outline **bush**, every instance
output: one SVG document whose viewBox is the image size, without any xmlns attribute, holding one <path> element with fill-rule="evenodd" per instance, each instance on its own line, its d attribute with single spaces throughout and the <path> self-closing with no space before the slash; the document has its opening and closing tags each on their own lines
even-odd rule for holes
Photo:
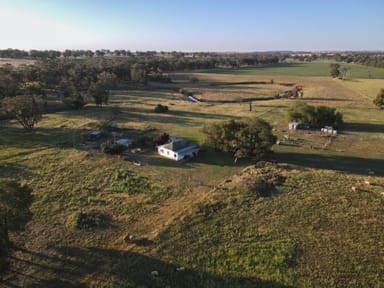
<svg viewBox="0 0 384 288">
<path fill-rule="evenodd" d="M 384 89 L 381 89 L 377 96 L 376 97 L 373 101 L 373 102 L 378 108 L 383 109 L 384 109 Z"/>
<path fill-rule="evenodd" d="M 86 213 L 82 212 L 78 212 L 72 215 L 73 220 L 72 220 L 74 228 L 79 229 L 99 228 L 108 226 L 109 221 L 109 217 L 105 214 L 103 212 L 93 211 L 92 212 L 88 212 Z"/>
<path fill-rule="evenodd" d="M 156 104 L 158 105 L 154 108 L 154 112 L 159 113 L 167 113 L 169 110 L 168 106 L 163 105 L 159 104 Z"/>
<path fill-rule="evenodd" d="M 103 143 L 102 143 L 100 147 L 102 152 L 107 154 L 118 155 L 116 154 L 121 154 L 125 151 L 126 147 L 123 145 L 111 142 L 112 141 L 107 141 Z"/>
<path fill-rule="evenodd" d="M 126 193 L 130 195 L 134 195 L 142 193 L 148 193 L 152 191 L 152 185 L 146 177 L 139 176 L 129 171 L 119 170 L 115 172 L 114 178 L 113 191 L 120 193 Z"/>
</svg>

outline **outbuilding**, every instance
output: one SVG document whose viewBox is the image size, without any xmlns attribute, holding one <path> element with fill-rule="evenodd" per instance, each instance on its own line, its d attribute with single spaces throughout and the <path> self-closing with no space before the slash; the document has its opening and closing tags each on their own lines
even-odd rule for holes
<svg viewBox="0 0 384 288">
<path fill-rule="evenodd" d="M 200 151 L 200 147 L 197 145 L 192 144 L 187 141 L 183 139 L 172 139 L 172 142 L 162 145 L 158 146 L 157 148 L 159 155 L 173 160 L 178 161 L 188 158 L 197 156 L 199 151 Z"/>
<path fill-rule="evenodd" d="M 291 122 L 289 124 L 289 130 L 295 130 L 299 128 L 299 123 L 298 123 L 295 121 Z"/>
<path fill-rule="evenodd" d="M 94 130 L 96 131 L 92 131 L 89 136 L 88 139 L 89 140 L 93 141 L 98 139 L 101 138 L 102 134 L 101 131 Z"/>
<path fill-rule="evenodd" d="M 129 147 L 132 145 L 132 140 L 125 138 L 121 138 L 117 140 L 116 139 L 116 143 L 122 145 L 123 145 L 128 148 Z"/>
</svg>

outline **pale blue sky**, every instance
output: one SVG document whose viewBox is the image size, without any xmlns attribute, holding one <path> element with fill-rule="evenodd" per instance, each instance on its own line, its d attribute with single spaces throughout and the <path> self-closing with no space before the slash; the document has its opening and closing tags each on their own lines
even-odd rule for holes
<svg viewBox="0 0 384 288">
<path fill-rule="evenodd" d="M 269 1 L 247 0 L 124 0 L 112 0 L 108 1 L 94 0 L 0 0 L 0 49 L 11 48 L 28 49 L 109 49 L 173 51 L 231 51 L 304 50 L 308 51 L 331 50 L 384 50 L 384 16 L 384 0 L 378 0 L 312 0 L 279 0 Z"/>
</svg>

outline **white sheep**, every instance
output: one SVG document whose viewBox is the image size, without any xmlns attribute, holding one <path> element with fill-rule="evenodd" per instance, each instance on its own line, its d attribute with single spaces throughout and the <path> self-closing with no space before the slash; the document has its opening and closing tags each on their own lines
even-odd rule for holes
<svg viewBox="0 0 384 288">
<path fill-rule="evenodd" d="M 370 182 L 368 181 L 363 182 L 367 185 L 370 185 Z"/>
<path fill-rule="evenodd" d="M 178 267 L 177 266 L 176 271 L 180 272 L 181 271 L 185 271 L 185 267 L 181 266 L 182 267 Z"/>
<path fill-rule="evenodd" d="M 352 191 L 356 192 L 355 191 L 357 190 L 355 186 L 352 186 Z"/>
<path fill-rule="evenodd" d="M 159 272 L 156 270 L 155 270 L 151 272 L 151 275 L 154 276 L 159 276 Z"/>
</svg>

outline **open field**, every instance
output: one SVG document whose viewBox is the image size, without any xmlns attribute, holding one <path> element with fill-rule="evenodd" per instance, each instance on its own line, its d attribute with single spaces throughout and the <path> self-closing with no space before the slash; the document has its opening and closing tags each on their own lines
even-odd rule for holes
<svg viewBox="0 0 384 288">
<path fill-rule="evenodd" d="M 0 67 L 6 64 L 10 64 L 17 67 L 17 66 L 24 65 L 28 65 L 33 64 L 37 61 L 29 59 L 23 59 L 5 58 L 0 58 Z"/>
<path fill-rule="evenodd" d="M 214 69 L 204 72 L 224 74 L 245 75 L 258 75 L 281 76 L 305 76 L 310 77 L 325 76 L 329 76 L 329 65 L 333 62 L 323 61 L 316 61 L 312 62 L 291 62 L 274 64 L 262 65 L 255 67 L 248 67 L 236 69 Z M 370 78 L 377 79 L 384 79 L 384 69 L 382 68 L 369 67 L 358 64 L 348 63 L 342 63 L 341 68 L 345 67 L 350 69 L 350 73 L 349 77 L 353 79 L 355 78 L 364 79 Z"/>
<path fill-rule="evenodd" d="M 204 73 L 176 75 L 177 83 L 147 90 L 112 90 L 109 107 L 98 109 L 90 105 L 79 111 L 66 111 L 45 115 L 34 132 L 23 132 L 14 121 L 2 122 L 0 128 L 0 176 L 20 179 L 34 189 L 33 218 L 24 232 L 13 236 L 17 246 L 11 258 L 11 271 L 3 277 L 3 287 L 289 287 L 382 287 L 384 283 L 383 225 L 384 205 L 384 114 L 371 103 L 376 89 L 384 88 L 382 79 L 361 79 L 345 82 L 325 77 L 284 76 L 277 67 L 276 76 L 266 75 L 239 75 Z M 250 161 L 239 161 L 235 164 L 232 156 L 205 148 L 199 157 L 186 162 L 173 162 L 155 154 L 150 146 L 139 153 L 129 153 L 121 157 L 101 155 L 96 143 L 83 142 L 91 131 L 107 125 L 117 126 L 117 135 L 135 139 L 161 131 L 198 143 L 202 140 L 201 128 L 204 123 L 255 116 L 268 120 L 282 143 L 273 147 L 274 153 L 266 159 L 279 163 L 254 166 Z M 304 100 L 313 105 L 333 106 L 344 114 L 345 125 L 332 142 L 315 131 L 287 131 L 286 110 L 296 99 L 256 100 L 251 113 L 244 99 L 273 94 L 281 88 L 279 83 L 295 83 L 304 87 Z M 283 179 L 274 186 L 270 197 L 259 197 L 246 189 L 243 179 L 256 176 Z M 78 212 L 95 212 L 106 214 L 104 225 L 90 229 L 76 229 L 73 222 Z M 117 192 L 116 171 L 131 171 L 143 188 L 131 193 Z M 208 101 L 198 104 L 192 103 L 174 88 L 196 89 Z M 168 105 L 170 112 L 165 114 L 153 113 L 156 104 Z M 122 240 L 129 233 L 137 235 L 136 243 L 127 243 Z M 266 82 L 273 79 L 273 84 L 249 84 L 249 82 Z M 189 82 L 190 77 L 197 77 L 200 81 L 194 84 Z M 233 103 L 218 103 L 220 99 L 233 100 Z M 133 165 L 132 160 L 141 161 L 142 166 Z M 185 271 L 175 271 L 178 266 L 185 266 Z M 153 270 L 159 270 L 159 276 L 150 275 Z M 284 141 L 284 135 L 289 135 L 291 141 Z M 368 176 L 368 170 L 376 173 Z"/>
</svg>

